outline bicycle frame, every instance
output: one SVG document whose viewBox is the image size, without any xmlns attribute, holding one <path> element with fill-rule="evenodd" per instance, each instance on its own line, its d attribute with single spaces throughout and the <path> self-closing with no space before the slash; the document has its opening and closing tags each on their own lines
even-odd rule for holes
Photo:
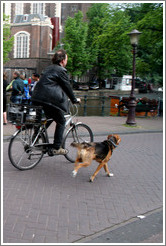
<svg viewBox="0 0 166 246">
<path fill-rule="evenodd" d="M 75 111 L 73 115 L 72 114 L 70 109 L 70 113 L 66 115 L 65 114 L 65 118 L 69 118 L 68 117 L 70 118 L 67 120 L 66 119 L 65 127 L 66 129 L 69 124 L 71 125 L 74 124 L 73 120 L 78 113 L 78 109 L 77 105 L 73 104 L 71 104 L 72 109 Z"/>
<path fill-rule="evenodd" d="M 70 132 L 72 128 L 74 130 L 74 134 L 72 130 L 72 136 L 75 142 L 78 142 L 78 137 L 76 127 L 77 125 L 81 124 L 81 122 L 73 123 L 73 122 L 69 124 L 71 124 L 70 128 L 66 131 L 64 137 L 63 138 L 63 142 L 61 143 L 64 143 L 65 137 L 69 132 L 69 130 Z"/>
<path fill-rule="evenodd" d="M 67 118 L 65 125 L 65 131 L 66 129 L 63 139 L 64 140 L 66 134 L 73 128 L 75 128 L 76 125 L 82 122 L 73 123 L 75 122 L 73 120 L 78 113 L 78 109 L 77 105 L 72 105 L 72 110 L 73 108 L 75 112 L 72 116 L 72 114 L 70 110 L 70 114 L 65 115 L 66 120 Z M 49 142 L 49 138 L 47 130 L 46 125 L 47 122 L 52 121 L 52 119 L 48 119 L 42 123 L 40 124 L 42 125 L 38 126 L 39 128 L 37 133 L 30 146 L 31 147 L 33 147 L 35 145 L 36 141 L 41 133 L 44 134 L 46 142 L 47 145 Z M 20 129 L 14 133 L 12 136 L 13 139 L 17 134 L 19 130 L 20 131 Z M 74 139 L 74 136 L 78 136 L 77 135 L 76 129 L 75 131 L 75 135 L 74 134 L 73 137 Z M 24 126 L 21 126 L 21 128 L 24 127 L 26 127 L 26 125 L 22 125 Z M 67 130 L 67 126 L 70 125 L 70 126 Z M 35 126 L 35 124 L 31 124 L 33 125 L 34 128 Z"/>
</svg>

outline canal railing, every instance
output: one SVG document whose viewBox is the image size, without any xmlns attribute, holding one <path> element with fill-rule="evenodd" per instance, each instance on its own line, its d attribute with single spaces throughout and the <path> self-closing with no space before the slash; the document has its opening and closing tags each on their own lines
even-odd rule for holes
<svg viewBox="0 0 166 246">
<path fill-rule="evenodd" d="M 127 110 L 128 109 L 124 108 L 123 112 L 122 109 L 118 107 L 123 97 L 124 99 L 124 95 L 107 95 L 109 94 L 104 95 L 104 92 L 102 95 L 90 94 L 82 94 L 77 92 L 75 96 L 81 99 L 81 103 L 78 108 L 79 108 L 78 115 L 81 116 L 109 116 L 111 115 L 116 116 L 120 116 L 127 115 Z M 158 96 L 157 102 L 158 100 L 158 107 L 155 116 L 162 116 L 163 112 L 163 99 L 159 97 Z M 152 116 L 145 112 L 145 114 L 138 114 L 138 116 Z M 8 103 L 10 102 L 10 95 L 11 94 L 7 93 Z"/>
<path fill-rule="evenodd" d="M 110 102 L 110 98 L 107 96 L 91 96 L 87 95 L 81 96 L 80 94 L 80 99 L 82 96 L 81 102 L 82 102 L 80 106 L 80 108 L 83 108 L 83 116 L 87 116 L 87 113 L 88 109 L 94 109 L 92 110 L 96 113 L 97 111 L 101 116 L 105 116 L 106 115 L 105 112 L 106 109 L 109 109 L 110 112 L 110 105 L 108 103 L 108 99 Z"/>
<path fill-rule="evenodd" d="M 99 96 L 81 95 L 77 95 L 77 97 L 81 98 L 81 103 L 79 107 L 79 115 L 82 116 L 108 116 L 112 115 L 117 116 L 123 116 L 127 115 L 128 111 L 128 109 L 124 107 L 123 111 L 119 106 L 123 97 L 121 96 L 103 96 L 105 95 Z M 140 108 L 140 104 L 137 111 L 137 106 L 136 109 L 136 116 L 161 116 L 163 112 L 163 101 L 159 96 L 157 105 L 153 110 L 149 110 L 149 109 L 148 105 L 142 105 L 142 111 Z"/>
</svg>

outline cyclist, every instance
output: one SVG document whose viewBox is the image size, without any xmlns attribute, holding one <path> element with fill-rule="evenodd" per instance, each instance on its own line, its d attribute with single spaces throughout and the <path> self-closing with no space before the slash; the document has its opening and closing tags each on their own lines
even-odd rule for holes
<svg viewBox="0 0 166 246">
<path fill-rule="evenodd" d="M 66 150 L 61 147 L 65 125 L 66 120 L 65 119 L 64 114 L 68 112 L 69 103 L 68 98 L 70 99 L 73 104 L 77 103 L 79 102 L 75 96 L 71 87 L 69 79 L 67 74 L 67 70 L 65 68 L 67 64 L 68 57 L 66 51 L 61 49 L 54 53 L 52 60 L 53 64 L 47 67 L 44 71 L 39 81 L 36 85 L 32 94 L 31 100 L 34 104 L 43 106 L 44 111 L 47 118 L 52 118 L 56 122 L 56 126 L 54 134 L 54 140 L 51 146 L 53 154 L 63 154 L 61 155 L 67 154 L 67 150 Z M 50 125 L 48 122 L 47 127 Z"/>
</svg>

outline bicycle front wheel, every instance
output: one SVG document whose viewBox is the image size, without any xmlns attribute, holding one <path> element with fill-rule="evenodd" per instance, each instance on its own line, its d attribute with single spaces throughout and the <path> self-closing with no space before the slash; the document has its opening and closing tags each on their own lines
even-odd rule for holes
<svg viewBox="0 0 166 246">
<path fill-rule="evenodd" d="M 63 149 L 64 148 L 68 150 L 68 153 L 65 155 L 66 159 L 73 163 L 74 163 L 77 155 L 77 148 L 72 147 L 71 144 L 71 143 L 76 142 L 80 143 L 85 142 L 93 142 L 93 135 L 92 131 L 89 126 L 86 125 L 81 123 L 79 123 L 77 124 L 72 126 L 67 133 L 64 139 L 63 145 Z"/>
<path fill-rule="evenodd" d="M 43 153 L 42 149 L 36 148 L 35 149 L 35 145 L 33 146 L 32 147 L 32 143 L 34 135 L 34 128 L 29 128 L 25 127 L 24 129 L 20 129 L 11 139 L 9 145 L 8 151 L 9 159 L 14 167 L 20 170 L 28 170 L 33 168 L 39 163 L 42 158 L 44 153 Z M 45 143 L 45 139 L 44 134 L 41 133 L 39 138 L 35 141 L 37 141 L 36 144 Z"/>
</svg>

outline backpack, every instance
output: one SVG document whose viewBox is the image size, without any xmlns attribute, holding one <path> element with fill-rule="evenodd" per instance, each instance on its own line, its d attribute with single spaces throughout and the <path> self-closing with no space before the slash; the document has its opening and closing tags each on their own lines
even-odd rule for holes
<svg viewBox="0 0 166 246">
<path fill-rule="evenodd" d="M 27 101 L 28 103 L 28 101 L 31 97 L 29 91 L 29 85 L 28 84 L 24 84 L 24 89 L 23 98 L 22 98 L 25 103 Z"/>
</svg>

